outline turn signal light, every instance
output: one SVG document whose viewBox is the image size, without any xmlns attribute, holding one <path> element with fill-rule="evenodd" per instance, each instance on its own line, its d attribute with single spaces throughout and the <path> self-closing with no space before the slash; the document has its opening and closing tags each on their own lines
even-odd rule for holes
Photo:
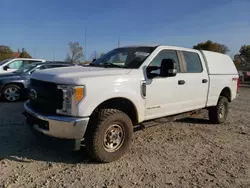
<svg viewBox="0 0 250 188">
<path fill-rule="evenodd" d="M 82 87 L 76 87 L 75 90 L 75 98 L 76 102 L 80 102 L 82 99 L 84 95 L 84 88 Z"/>
</svg>

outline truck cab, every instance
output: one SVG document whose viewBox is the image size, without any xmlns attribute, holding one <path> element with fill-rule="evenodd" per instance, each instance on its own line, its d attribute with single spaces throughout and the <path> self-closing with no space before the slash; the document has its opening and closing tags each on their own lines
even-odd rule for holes
<svg viewBox="0 0 250 188">
<path fill-rule="evenodd" d="M 227 119 L 229 103 L 236 98 L 238 90 L 238 73 L 230 57 L 226 55 L 213 52 L 202 51 L 180 47 L 160 45 L 152 46 L 133 46 L 123 47 L 112 50 L 93 62 L 88 66 L 80 67 L 72 67 L 34 72 L 30 82 L 30 99 L 25 103 L 26 121 L 31 130 L 37 132 L 54 137 L 76 140 L 76 149 L 80 148 L 80 141 L 84 140 L 88 152 L 96 160 L 102 162 L 110 162 L 118 159 L 129 149 L 132 139 L 134 126 L 149 122 L 155 122 L 155 120 L 204 109 L 208 110 L 210 120 L 214 123 L 223 123 Z"/>
</svg>

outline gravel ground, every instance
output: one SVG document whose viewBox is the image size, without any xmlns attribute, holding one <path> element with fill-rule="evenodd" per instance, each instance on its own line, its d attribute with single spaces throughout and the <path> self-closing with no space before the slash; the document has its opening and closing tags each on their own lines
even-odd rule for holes
<svg viewBox="0 0 250 188">
<path fill-rule="evenodd" d="M 240 97 L 231 104 L 231 109 L 230 114 L 226 123 L 222 125 L 217 125 L 209 124 L 205 114 L 195 119 L 190 118 L 137 131 L 134 135 L 133 144 L 129 153 L 119 160 L 108 164 L 98 164 L 90 160 L 84 150 L 80 152 L 73 152 L 67 149 L 66 143 L 59 141 L 47 142 L 45 143 L 37 142 L 33 135 L 24 127 L 24 119 L 21 114 L 23 111 L 23 103 L 17 103 L 13 104 L 0 102 L 0 187 L 119 187 L 229 187 L 250 187 L 250 92 L 250 88 L 241 88 L 240 93 Z"/>
</svg>

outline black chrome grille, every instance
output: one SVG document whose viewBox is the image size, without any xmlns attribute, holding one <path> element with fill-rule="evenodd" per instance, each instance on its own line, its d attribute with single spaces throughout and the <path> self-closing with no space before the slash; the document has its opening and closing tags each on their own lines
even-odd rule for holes
<svg viewBox="0 0 250 188">
<path fill-rule="evenodd" d="M 35 98 L 30 98 L 30 103 L 32 108 L 39 112 L 50 114 L 54 114 L 56 113 L 56 109 L 60 109 L 62 108 L 63 94 L 61 90 L 57 89 L 57 85 L 55 83 L 37 80 L 35 79 L 31 79 L 30 82 L 29 89 L 33 89 L 36 91 L 37 97 Z"/>
</svg>

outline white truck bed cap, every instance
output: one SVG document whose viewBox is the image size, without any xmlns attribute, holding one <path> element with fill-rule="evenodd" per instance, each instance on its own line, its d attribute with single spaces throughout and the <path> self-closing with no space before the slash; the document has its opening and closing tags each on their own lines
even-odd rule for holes
<svg viewBox="0 0 250 188">
<path fill-rule="evenodd" d="M 201 51 L 202 53 L 207 65 L 209 75 L 210 74 L 228 74 L 237 75 L 238 73 L 232 60 L 230 57 L 230 56 L 223 54 L 215 52 L 208 51 L 202 50 Z"/>
</svg>

